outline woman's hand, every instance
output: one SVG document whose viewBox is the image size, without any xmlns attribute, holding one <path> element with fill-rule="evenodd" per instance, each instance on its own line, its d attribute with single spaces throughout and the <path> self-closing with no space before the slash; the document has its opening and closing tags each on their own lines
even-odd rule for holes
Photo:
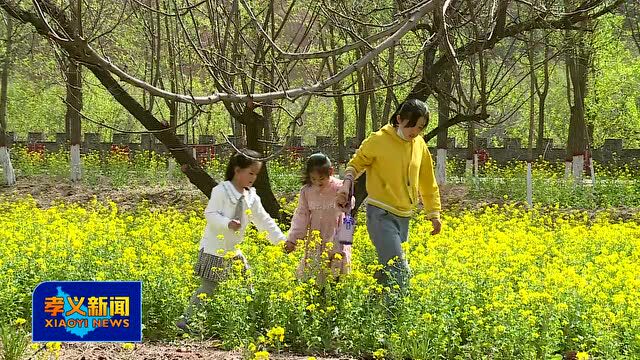
<svg viewBox="0 0 640 360">
<path fill-rule="evenodd" d="M 348 198 L 349 191 L 351 187 L 351 179 L 345 179 L 342 186 L 338 191 L 337 193 L 336 204 L 341 208 L 345 208 L 349 205 L 350 201 Z"/>
</svg>

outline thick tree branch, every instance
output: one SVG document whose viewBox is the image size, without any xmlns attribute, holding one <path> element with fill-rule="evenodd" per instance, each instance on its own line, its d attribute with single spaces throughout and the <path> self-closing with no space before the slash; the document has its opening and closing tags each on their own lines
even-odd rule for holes
<svg viewBox="0 0 640 360">
<path fill-rule="evenodd" d="M 526 21 L 506 26 L 502 32 L 493 32 L 493 37 L 491 32 L 480 38 L 475 39 L 457 48 L 455 52 L 458 60 L 462 60 L 470 57 L 482 51 L 494 48 L 502 39 L 515 36 L 532 30 L 541 29 L 566 29 L 574 27 L 578 23 L 585 20 L 594 19 L 612 11 L 622 4 L 626 0 L 616 0 L 609 5 L 596 12 L 589 12 L 605 2 L 602 0 L 591 0 L 585 2 L 578 7 L 576 11 L 564 14 L 556 19 L 548 19 L 548 14 L 539 14 Z M 430 68 L 430 72 L 423 74 L 423 78 L 415 85 L 407 97 L 425 100 L 432 92 L 433 86 L 437 81 L 443 71 L 451 65 L 452 61 L 448 56 L 441 56 L 439 60 Z"/>
<path fill-rule="evenodd" d="M 112 73 L 125 82 L 145 90 L 156 96 L 185 103 L 210 104 L 221 101 L 236 102 L 247 102 L 251 100 L 257 102 L 266 102 L 278 99 L 295 99 L 301 96 L 321 91 L 342 80 L 352 73 L 362 68 L 370 62 L 380 53 L 391 46 L 415 26 L 416 22 L 435 7 L 435 0 L 430 0 L 419 7 L 405 20 L 397 31 L 359 59 L 332 76 L 314 84 L 286 90 L 255 94 L 246 94 L 217 93 L 206 96 L 192 96 L 170 92 L 154 86 L 129 74 L 97 53 L 89 44 L 83 43 L 79 45 L 83 54 L 81 60 L 90 64 L 94 64 Z"/>
</svg>

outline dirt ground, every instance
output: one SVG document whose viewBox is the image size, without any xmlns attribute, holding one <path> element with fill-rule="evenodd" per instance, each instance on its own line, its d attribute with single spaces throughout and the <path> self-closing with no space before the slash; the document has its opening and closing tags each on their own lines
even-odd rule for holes
<svg viewBox="0 0 640 360">
<path fill-rule="evenodd" d="M 182 208 L 199 201 L 206 202 L 206 197 L 196 187 L 188 184 L 181 186 L 145 187 L 130 187 L 119 189 L 100 184 L 93 186 L 73 183 L 68 180 L 56 181 L 48 176 L 19 178 L 15 187 L 0 186 L 0 194 L 12 199 L 19 199 L 31 195 L 40 208 L 47 208 L 58 202 L 71 203 L 85 203 L 89 201 L 95 196 L 97 200 L 103 202 L 109 200 L 114 201 L 123 210 L 130 210 L 134 208 L 143 200 L 147 200 L 152 208 L 173 207 Z"/>
<path fill-rule="evenodd" d="M 60 360 L 150 360 L 155 359 L 178 360 L 243 360 L 243 354 L 239 351 L 224 351 L 217 349 L 214 343 L 208 343 L 151 343 L 135 344 L 133 349 L 124 349 L 121 344 L 63 344 L 60 353 Z M 281 360 L 306 360 L 310 356 L 299 356 L 288 354 L 270 354 L 270 359 Z M 317 360 L 331 360 L 352 359 L 350 358 L 333 358 L 329 357 L 315 356 Z M 41 353 L 46 358 L 45 350 Z M 51 354 L 50 358 L 55 358 Z"/>
<path fill-rule="evenodd" d="M 169 207 L 181 209 L 188 209 L 200 204 L 206 204 L 207 198 L 197 188 L 186 181 L 181 185 L 116 188 L 103 184 L 92 186 L 72 183 L 68 180 L 57 181 L 50 177 L 40 176 L 36 177 L 19 178 L 15 187 L 0 186 L 0 197 L 11 199 L 20 199 L 30 195 L 41 208 L 47 208 L 58 202 L 71 203 L 85 203 L 96 197 L 98 201 L 105 203 L 109 200 L 115 202 L 122 211 L 134 210 L 144 199 L 148 202 L 150 208 L 159 210 Z M 439 187 L 444 212 L 452 214 L 464 210 L 478 210 L 492 204 L 503 204 L 505 199 L 488 194 L 482 199 L 468 197 L 468 189 L 465 185 L 453 184 Z M 620 207 L 608 209 L 587 209 L 590 220 L 594 220 L 601 211 L 608 211 L 611 220 L 622 221 L 640 221 L 640 208 Z M 558 209 L 560 213 L 567 214 L 584 211 L 580 209 Z M 282 196 L 292 200 L 296 194 L 292 194 L 277 194 L 278 197 Z"/>
<path fill-rule="evenodd" d="M 134 208 L 143 200 L 147 200 L 152 208 L 174 207 L 183 208 L 191 205 L 196 202 L 206 202 L 207 198 L 194 186 L 190 184 L 156 187 L 132 187 L 117 189 L 104 185 L 89 186 L 82 184 L 75 184 L 67 180 L 56 181 L 52 177 L 38 176 L 36 177 L 19 178 L 15 187 L 0 186 L 0 194 L 12 199 L 19 199 L 31 195 L 40 208 L 47 208 L 59 202 L 70 203 L 84 203 L 90 201 L 94 196 L 101 202 L 109 200 L 114 201 L 123 210 L 130 210 Z M 443 186 L 440 191 L 444 208 L 478 206 L 477 202 L 471 202 L 466 196 L 468 191 L 463 185 Z M 293 198 L 296 194 L 283 194 L 288 198 Z"/>
<path fill-rule="evenodd" d="M 58 358 L 53 354 L 40 354 L 40 359 L 78 360 L 151 360 L 159 359 L 168 360 L 244 360 L 243 354 L 239 351 L 224 351 L 217 349 L 214 343 L 147 343 L 143 344 L 135 344 L 133 349 L 125 349 L 119 344 L 63 344 Z M 286 354 L 269 354 L 269 360 L 308 360 L 311 356 L 303 356 Z M 326 357 L 314 354 L 315 360 L 354 360 L 357 358 L 347 357 Z M 577 360 L 577 354 L 574 350 L 563 354 L 563 360 Z"/>
</svg>

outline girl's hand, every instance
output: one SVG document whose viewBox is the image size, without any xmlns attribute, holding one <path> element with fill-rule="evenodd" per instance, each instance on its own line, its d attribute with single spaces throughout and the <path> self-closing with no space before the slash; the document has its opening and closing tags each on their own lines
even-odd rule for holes
<svg viewBox="0 0 640 360">
<path fill-rule="evenodd" d="M 296 247 L 296 243 L 290 241 L 286 241 L 284 246 L 285 250 L 286 253 L 290 253 L 294 251 Z"/>
<path fill-rule="evenodd" d="M 440 233 L 441 231 L 442 224 L 440 220 L 441 219 L 435 218 L 431 220 L 433 226 L 433 230 L 431 233 L 431 235 L 436 235 Z"/>
<path fill-rule="evenodd" d="M 339 207 L 344 208 L 346 208 L 349 204 L 348 194 L 351 186 L 351 181 L 353 180 L 345 179 L 342 186 L 338 191 L 337 194 L 336 203 Z"/>
<path fill-rule="evenodd" d="M 228 228 L 231 230 L 236 231 L 240 230 L 241 226 L 241 225 L 240 221 L 233 219 L 228 224 Z"/>
</svg>

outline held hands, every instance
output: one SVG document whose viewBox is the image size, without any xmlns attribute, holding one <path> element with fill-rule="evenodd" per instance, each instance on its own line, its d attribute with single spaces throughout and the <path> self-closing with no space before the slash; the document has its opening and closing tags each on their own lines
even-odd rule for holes
<svg viewBox="0 0 640 360">
<path fill-rule="evenodd" d="M 349 179 L 345 179 L 342 186 L 338 191 L 336 200 L 336 204 L 340 207 L 342 208 L 346 208 L 349 204 L 350 199 L 348 199 L 348 196 L 351 185 L 351 180 Z"/>
<path fill-rule="evenodd" d="M 241 224 L 239 220 L 233 219 L 228 224 L 228 228 L 231 230 L 235 231 L 239 231 L 241 227 Z"/>
<path fill-rule="evenodd" d="M 294 251 L 296 247 L 296 243 L 290 241 L 286 241 L 284 244 L 284 247 L 285 251 L 287 254 L 292 252 Z"/>
</svg>

